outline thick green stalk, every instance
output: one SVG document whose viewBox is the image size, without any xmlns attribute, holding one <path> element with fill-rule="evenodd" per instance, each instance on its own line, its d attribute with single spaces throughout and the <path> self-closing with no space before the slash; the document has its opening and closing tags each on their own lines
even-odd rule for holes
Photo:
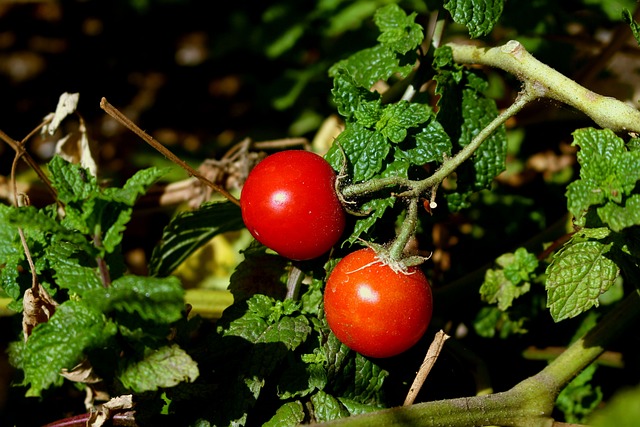
<svg viewBox="0 0 640 427">
<path fill-rule="evenodd" d="M 356 427 L 363 426 L 373 427 L 382 426 L 461 427 L 484 426 L 539 427 L 551 427 L 554 423 L 552 413 L 556 399 L 561 390 L 579 373 L 602 354 L 607 346 L 640 317 L 640 299 L 636 291 L 603 318 L 591 331 L 571 345 L 568 349 L 537 374 L 524 380 L 508 391 L 486 395 L 421 403 L 410 406 L 394 408 L 358 416 L 344 418 L 319 425 L 324 426 Z"/>
<path fill-rule="evenodd" d="M 502 46 L 490 48 L 483 48 L 475 46 L 452 43 L 447 44 L 452 50 L 454 61 L 463 64 L 480 64 L 502 69 L 514 75 L 519 79 L 536 87 L 545 97 L 556 100 L 571 106 L 581 111 L 590 117 L 595 123 L 604 128 L 609 128 L 616 132 L 627 131 L 640 132 L 640 111 L 615 98 L 600 95 L 584 87 L 533 57 L 519 42 L 512 40 Z"/>
</svg>

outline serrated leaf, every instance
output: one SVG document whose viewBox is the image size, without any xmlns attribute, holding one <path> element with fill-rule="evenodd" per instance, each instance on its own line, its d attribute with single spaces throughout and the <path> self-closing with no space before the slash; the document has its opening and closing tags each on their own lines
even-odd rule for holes
<svg viewBox="0 0 640 427">
<path fill-rule="evenodd" d="M 263 424 L 263 427 L 288 427 L 286 426 L 294 427 L 300 425 L 303 421 L 305 417 L 305 413 L 302 404 L 298 401 L 286 403 L 279 408 L 270 420 Z"/>
<path fill-rule="evenodd" d="M 419 46 L 423 39 L 423 33 L 422 28 L 419 24 L 415 23 L 416 13 L 408 15 L 397 4 L 393 3 L 383 7 L 377 10 L 374 16 L 374 21 L 382 33 L 378 36 L 378 41 L 389 46 L 395 51 L 402 54 L 415 50 Z"/>
<path fill-rule="evenodd" d="M 376 103 L 380 104 L 380 96 L 375 92 L 373 92 L 357 84 L 353 77 L 343 70 L 337 70 L 333 77 L 333 87 L 331 91 L 333 101 L 339 114 L 344 117 L 346 121 L 350 121 L 360 108 L 359 114 L 363 115 L 367 109 L 359 107 L 363 103 Z"/>
<path fill-rule="evenodd" d="M 310 398 L 314 408 L 314 414 L 318 422 L 326 422 L 349 416 L 349 412 L 339 400 L 333 396 L 323 391 L 319 391 Z"/>
<path fill-rule="evenodd" d="M 405 140 L 400 146 L 401 150 L 397 152 L 396 157 L 407 161 L 416 166 L 422 166 L 432 162 L 442 163 L 446 157 L 451 155 L 452 145 L 451 140 L 440 123 L 435 120 L 430 120 L 413 138 Z"/>
<path fill-rule="evenodd" d="M 631 194 L 640 178 L 640 151 L 627 151 L 622 139 L 618 137 L 609 129 L 598 129 L 588 128 L 575 131 L 573 144 L 580 147 L 577 156 L 580 167 L 580 179 L 571 183 L 567 189 L 568 208 L 574 216 L 579 217 L 591 206 L 613 203 L 623 206 L 623 199 Z M 618 226 L 636 221 L 632 218 L 637 214 L 631 209 L 627 212 L 611 207 L 602 211 L 605 217 L 599 216 L 606 223 L 610 212 L 611 217 Z M 627 214 L 631 218 L 624 218 Z"/>
<path fill-rule="evenodd" d="M 101 312 L 79 301 L 68 301 L 63 304 L 59 305 L 50 320 L 35 327 L 27 342 L 18 342 L 11 344 L 10 355 L 13 364 L 24 371 L 24 384 L 29 386 L 27 396 L 39 396 L 42 391 L 53 385 L 60 385 L 64 379 L 59 372 L 64 368 L 71 369 L 81 361 L 86 350 L 100 346 L 112 337 L 116 332 L 116 326 L 105 318 Z"/>
<path fill-rule="evenodd" d="M 530 284 L 526 283 L 519 285 L 515 283 L 505 276 L 505 271 L 489 269 L 485 274 L 484 281 L 480 289 L 482 299 L 490 304 L 496 304 L 500 310 L 504 311 L 511 307 L 513 300 L 530 291 Z"/>
<path fill-rule="evenodd" d="M 431 110 L 426 104 L 414 103 L 402 100 L 384 108 L 381 116 L 376 124 L 376 130 L 380 132 L 392 142 L 399 143 L 406 139 L 408 128 L 416 127 L 425 123 L 431 118 Z"/>
<path fill-rule="evenodd" d="M 105 189 L 104 192 L 105 196 L 114 201 L 123 203 L 129 206 L 133 207 L 138 198 L 142 195 L 146 193 L 150 186 L 156 182 L 171 170 L 167 167 L 163 168 L 151 167 L 138 171 L 126 181 L 122 188 L 118 188 L 114 187 Z"/>
<path fill-rule="evenodd" d="M 202 204 L 199 209 L 178 214 L 164 229 L 162 239 L 154 249 L 150 260 L 149 267 L 151 275 L 163 277 L 174 271 L 188 256 L 215 236 L 226 232 L 239 230 L 244 227 L 239 207 L 230 202 L 211 202 Z"/>
<path fill-rule="evenodd" d="M 499 19 L 502 13 L 504 0 L 446 0 L 443 5 L 450 13 L 455 22 L 466 26 L 472 39 L 489 34 Z"/>
<path fill-rule="evenodd" d="M 158 323 L 171 323 L 181 319 L 184 308 L 184 291 L 179 280 L 175 277 L 160 278 L 125 275 L 111 283 L 109 287 L 89 290 L 84 293 L 84 299 L 103 312 L 107 313 L 113 310 L 139 314 L 140 318 Z"/>
<path fill-rule="evenodd" d="M 487 306 L 480 309 L 473 323 L 474 329 L 479 336 L 486 338 L 493 338 L 497 334 L 502 340 L 516 334 L 523 334 L 527 332 L 524 326 L 525 319 L 521 317 L 519 318 L 511 318 L 510 312 L 505 312 L 494 306 Z"/>
<path fill-rule="evenodd" d="M 378 199 L 373 199 L 362 205 L 361 210 L 369 213 L 364 217 L 358 218 L 355 224 L 353 232 L 347 241 L 352 244 L 359 240 L 363 234 L 367 232 L 371 227 L 375 225 L 378 220 L 382 218 L 387 209 L 392 208 L 395 203 L 395 198 L 389 197 L 390 198 Z"/>
<path fill-rule="evenodd" d="M 192 382 L 196 380 L 199 375 L 199 371 L 197 363 L 182 349 L 178 345 L 174 345 L 162 347 L 158 349 L 147 349 L 143 359 L 134 363 L 129 364 L 118 376 L 123 385 L 127 388 L 137 393 L 149 391 L 154 391 L 160 388 L 166 388 L 173 387 L 182 382 Z"/>
<path fill-rule="evenodd" d="M 412 70 L 414 66 L 415 58 L 401 60 L 396 52 L 385 44 L 380 44 L 373 47 L 361 50 L 352 55 L 348 58 L 337 63 L 330 68 L 329 73 L 332 78 L 340 71 L 344 71 L 360 86 L 366 89 L 372 88 L 373 84 L 380 80 L 386 81 L 390 77 L 397 73 L 400 78 L 406 77 Z"/>
<path fill-rule="evenodd" d="M 338 137 L 325 157 L 334 168 L 343 164 L 343 158 L 341 150 L 342 148 L 349 161 L 347 165 L 349 173 L 355 183 L 368 180 L 381 171 L 384 160 L 388 154 L 390 149 L 390 145 L 387 139 L 381 133 L 368 129 L 357 123 L 349 123 L 346 128 Z"/>
<path fill-rule="evenodd" d="M 605 256 L 613 244 L 606 244 L 596 241 L 584 241 L 575 243 L 570 243 L 560 252 L 555 255 L 553 261 L 547 268 L 547 276 L 546 286 L 548 297 L 547 305 L 553 318 L 556 322 L 579 315 L 590 308 L 599 304 L 598 297 L 612 286 L 619 273 L 619 269 L 613 261 Z"/>
<path fill-rule="evenodd" d="M 612 203 L 608 203 L 604 206 L 597 209 L 598 216 L 614 231 L 618 232 L 628 227 L 636 225 L 640 225 L 640 195 L 635 194 L 624 200 L 622 204 Z"/>
<path fill-rule="evenodd" d="M 355 361 L 355 387 L 353 396 L 346 396 L 363 403 L 373 403 L 379 401 L 381 390 L 385 379 L 388 377 L 389 373 L 367 358 L 359 354 L 356 354 Z"/>
<path fill-rule="evenodd" d="M 55 235 L 58 240 L 63 241 L 68 241 L 82 246 L 88 248 L 87 238 L 79 231 L 66 228 L 44 210 L 40 210 L 32 206 L 23 206 L 25 207 L 11 208 L 5 212 L 4 219 L 5 224 L 15 227 L 21 227 L 25 233 L 27 237 L 43 244 L 47 244 L 50 235 Z"/>
<path fill-rule="evenodd" d="M 591 364 L 576 376 L 562 391 L 559 395 L 556 401 L 557 408 L 562 411 L 567 422 L 576 424 L 585 422 L 587 417 L 601 404 L 603 398 L 603 394 L 600 387 L 592 385 L 591 382 L 598 366 L 597 364 Z"/>
<path fill-rule="evenodd" d="M 486 139 L 474 153 L 471 159 L 473 171 L 473 182 L 472 189 L 477 190 L 487 188 L 496 176 L 506 169 L 506 150 L 507 146 L 506 131 L 504 126 L 500 126 L 493 134 Z M 460 145 L 464 147 L 469 144 L 476 135 L 499 114 L 494 100 L 484 97 L 475 90 L 465 89 L 463 92 L 462 109 L 463 121 L 461 129 Z"/>
<path fill-rule="evenodd" d="M 271 315 L 276 305 L 276 301 L 263 295 L 256 295 L 248 301 L 249 305 L 249 310 L 241 317 L 232 321 L 224 332 L 224 336 L 236 336 L 241 337 L 254 344 L 267 343 L 283 343 L 287 349 L 293 350 L 306 340 L 307 336 L 311 332 L 311 328 L 306 317 L 301 315 L 295 316 L 289 314 L 276 319 Z M 270 308 L 264 305 L 270 302 Z"/>
<path fill-rule="evenodd" d="M 78 165 L 73 164 L 65 160 L 59 156 L 54 156 L 48 164 L 48 167 L 51 173 L 51 182 L 53 186 L 57 191 L 57 197 L 62 203 L 67 204 L 72 202 L 83 201 L 92 197 L 99 193 L 99 188 L 96 177 L 92 175 L 85 169 Z"/>
<path fill-rule="evenodd" d="M 92 289 L 101 289 L 104 285 L 101 281 L 98 275 L 96 261 L 84 251 L 80 249 L 77 245 L 67 242 L 57 242 L 47 247 L 46 252 L 50 266 L 54 271 L 53 273 L 56 280 L 56 285 L 69 290 L 74 293 L 82 295 L 86 291 Z"/>
</svg>

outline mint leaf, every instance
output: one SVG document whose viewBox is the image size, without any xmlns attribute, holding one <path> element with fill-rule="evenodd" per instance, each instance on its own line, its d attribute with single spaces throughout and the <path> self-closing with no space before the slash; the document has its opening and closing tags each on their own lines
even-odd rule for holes
<svg viewBox="0 0 640 427">
<path fill-rule="evenodd" d="M 626 228 L 636 225 L 640 225 L 640 194 L 635 194 L 625 199 L 621 204 L 613 203 L 608 203 L 604 206 L 597 209 L 598 216 L 614 231 L 620 231 Z"/>
<path fill-rule="evenodd" d="M 349 161 L 347 167 L 354 182 L 359 182 L 368 180 L 381 171 L 383 165 L 383 161 L 390 151 L 390 145 L 386 137 L 378 132 L 368 129 L 357 122 L 348 124 L 345 129 L 338 137 L 325 157 L 334 168 L 343 164 L 342 148 Z"/>
<path fill-rule="evenodd" d="M 399 145 L 401 149 L 397 151 L 396 158 L 407 161 L 416 166 L 422 166 L 432 162 L 442 163 L 446 156 L 450 156 L 452 148 L 451 140 L 440 123 L 433 118 L 427 124 L 423 124 L 419 132 L 413 138 L 409 138 Z"/>
<path fill-rule="evenodd" d="M 34 329 L 27 342 L 14 342 L 10 348 L 10 356 L 13 365 L 25 371 L 23 385 L 30 385 L 26 396 L 39 396 L 43 390 L 53 385 L 60 386 L 64 378 L 60 374 L 61 369 L 65 368 L 70 369 L 83 359 L 85 350 L 101 347 L 116 333 L 116 326 L 105 318 L 102 313 L 80 301 L 67 301 L 57 307 L 55 312 L 48 322 L 37 325 Z"/>
<path fill-rule="evenodd" d="M 199 375 L 198 366 L 188 354 L 176 344 L 169 346 L 165 346 L 158 349 L 146 349 L 143 359 L 134 363 L 130 364 L 117 376 L 125 387 L 137 393 L 149 391 L 154 391 L 160 388 L 166 388 L 173 387 L 182 382 L 192 382 L 196 380 Z"/>
<path fill-rule="evenodd" d="M 487 306 L 480 309 L 473 323 L 474 329 L 479 336 L 486 338 L 493 338 L 497 334 L 501 339 L 505 339 L 515 334 L 524 334 L 528 330 L 523 326 L 527 318 L 520 316 L 512 316 L 512 312 L 506 312 L 495 306 Z"/>
<path fill-rule="evenodd" d="M 263 343 L 282 343 L 288 350 L 293 350 L 306 340 L 311 328 L 306 317 L 302 315 L 293 316 L 293 308 L 285 308 L 284 312 L 278 313 L 282 308 L 282 303 L 264 295 L 256 295 L 247 301 L 248 311 L 241 317 L 232 321 L 224 332 L 224 336 L 236 336 L 241 337 L 254 344 Z"/>
<path fill-rule="evenodd" d="M 489 34 L 499 19 L 502 13 L 504 0 L 446 0 L 443 5 L 450 13 L 455 22 L 466 26 L 472 39 Z"/>
<path fill-rule="evenodd" d="M 318 422 L 325 422 L 349 416 L 349 412 L 339 400 L 331 395 L 323 391 L 319 391 L 311 397 L 311 401 L 314 407 L 314 414 Z"/>
<path fill-rule="evenodd" d="M 563 412 L 565 420 L 569 423 L 577 424 L 586 422 L 587 416 L 591 414 L 602 402 L 603 398 L 603 392 L 599 386 L 593 386 L 591 382 L 597 369 L 597 364 L 591 364 L 586 368 L 567 385 L 559 395 L 556 401 L 557 408 Z"/>
<path fill-rule="evenodd" d="M 82 295 L 86 291 L 93 289 L 102 289 L 104 285 L 101 281 L 98 273 L 96 261 L 85 251 L 74 244 L 62 241 L 51 245 L 46 248 L 46 253 L 50 267 L 55 271 L 53 272 L 57 287 L 68 289 L 74 293 Z"/>
<path fill-rule="evenodd" d="M 164 229 L 162 239 L 154 249 L 149 264 L 150 275 L 163 277 L 168 275 L 176 269 L 188 256 L 215 236 L 226 232 L 238 230 L 244 228 L 239 208 L 231 202 L 209 202 L 201 205 L 199 209 L 178 214 Z"/>
<path fill-rule="evenodd" d="M 57 196 L 58 200 L 65 204 L 73 202 L 83 201 L 93 197 L 99 193 L 99 186 L 95 177 L 85 169 L 78 165 L 70 163 L 59 156 L 54 156 L 48 164 L 49 171 L 51 172 L 51 182 L 53 186 L 57 191 Z"/>
<path fill-rule="evenodd" d="M 377 10 L 374 16 L 374 21 L 382 33 L 378 36 L 378 41 L 388 46 L 395 51 L 401 54 L 404 54 L 414 50 L 419 46 L 423 39 L 423 34 L 422 27 L 414 21 L 417 15 L 415 12 L 408 16 L 397 4 L 393 3 L 383 7 Z"/>
<path fill-rule="evenodd" d="M 570 242 L 559 252 L 555 255 L 552 262 L 547 268 L 547 276 L 546 286 L 548 297 L 547 305 L 553 318 L 556 322 L 579 315 L 590 308 L 599 304 L 598 297 L 612 286 L 619 273 L 619 269 L 615 263 L 606 256 L 613 243 L 605 244 L 598 241 L 586 241 Z"/>
<path fill-rule="evenodd" d="M 367 358 L 357 353 L 355 359 L 355 377 L 353 394 L 345 394 L 345 397 L 353 399 L 361 403 L 375 403 L 380 401 L 382 386 L 389 373 Z"/>
<path fill-rule="evenodd" d="M 381 30 L 378 40 L 380 44 L 357 52 L 346 59 L 338 62 L 329 69 L 329 76 L 334 77 L 341 71 L 345 72 L 361 87 L 368 89 L 376 82 L 380 80 L 387 80 L 395 73 L 401 78 L 406 77 L 412 70 L 417 58 L 415 51 L 422 40 L 422 27 L 415 23 L 415 14 L 408 16 L 397 4 L 391 4 L 378 10 L 375 16 L 375 21 Z"/>
<path fill-rule="evenodd" d="M 167 324 L 181 319 L 184 308 L 184 291 L 178 278 L 172 276 L 165 278 L 159 278 L 125 275 L 111 283 L 107 289 L 103 287 L 85 292 L 83 299 L 106 314 L 114 310 L 138 314 L 142 319 Z"/>
<path fill-rule="evenodd" d="M 112 187 L 104 190 L 104 194 L 107 198 L 116 202 L 121 202 L 128 206 L 133 207 L 139 196 L 145 194 L 149 187 L 170 171 L 168 167 L 163 168 L 151 167 L 136 172 L 134 175 L 127 180 L 122 188 Z"/>
<path fill-rule="evenodd" d="M 427 105 L 418 103 L 412 103 L 402 100 L 397 103 L 387 106 L 376 124 L 376 130 L 380 132 L 389 139 L 392 143 L 399 143 L 406 139 L 408 128 L 416 127 L 426 122 L 431 116 L 431 110 Z"/>
<path fill-rule="evenodd" d="M 279 408 L 271 419 L 262 425 L 264 427 L 284 427 L 289 426 L 294 427 L 300 425 L 303 421 L 305 417 L 305 413 L 302 404 L 298 401 L 286 403 Z"/>
<path fill-rule="evenodd" d="M 580 179 L 571 183 L 567 189 L 568 208 L 573 215 L 578 218 L 582 217 L 591 206 L 598 206 L 597 212 L 600 219 L 611 227 L 614 231 L 618 231 L 629 226 L 639 224 L 637 209 L 637 195 L 631 195 L 640 179 L 640 151 L 629 151 L 625 146 L 624 141 L 608 129 L 599 130 L 591 128 L 575 130 L 573 145 L 577 145 L 581 148 L 577 155 L 580 166 Z"/>
</svg>

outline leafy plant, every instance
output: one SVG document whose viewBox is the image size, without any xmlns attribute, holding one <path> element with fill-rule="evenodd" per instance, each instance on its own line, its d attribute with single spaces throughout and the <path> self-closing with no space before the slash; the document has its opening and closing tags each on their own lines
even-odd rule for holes
<svg viewBox="0 0 640 427">
<path fill-rule="evenodd" d="M 147 276 L 129 273 L 120 249 L 138 199 L 167 172 L 155 167 L 138 172 L 121 187 L 103 187 L 89 169 L 54 156 L 43 173 L 19 144 L 2 133 L 3 139 L 49 183 L 56 202 L 38 209 L 16 198 L 12 206 L 0 205 L 0 282 L 13 310 L 23 312 L 23 336 L 10 346 L 11 363 L 20 369 L 27 396 L 39 396 L 69 379 L 92 392 L 103 390 L 111 396 L 132 395 L 132 403 L 115 407 L 114 423 L 194 425 L 294 425 L 314 422 L 330 425 L 549 426 L 560 420 L 581 424 L 593 414 L 594 426 L 631 419 L 623 404 L 637 398 L 637 388 L 612 398 L 598 383 L 606 351 L 638 318 L 640 159 L 636 135 L 640 130 L 640 112 L 622 101 L 594 93 L 534 57 L 521 41 L 509 40 L 495 47 L 457 42 L 442 43 L 447 36 L 465 34 L 491 45 L 493 29 L 514 13 L 504 1 L 461 0 L 402 8 L 393 1 L 376 9 L 372 20 L 379 33 L 375 45 L 350 53 L 329 68 L 332 102 L 344 125 L 324 157 L 338 173 L 336 192 L 350 216 L 344 236 L 328 255 L 293 262 L 254 242 L 247 246 L 228 283 L 234 301 L 215 322 L 194 315 L 185 304 L 185 291 L 174 272 L 211 238 L 244 228 L 234 190 L 211 182 L 151 138 L 103 99 L 102 108 L 222 196 L 175 215 L 152 251 Z M 425 338 L 408 352 L 390 359 L 369 358 L 350 350 L 331 332 L 324 315 L 323 294 L 327 278 L 339 261 L 365 244 L 396 274 L 409 274 L 418 267 L 433 277 L 434 314 Z M 559 226 L 542 225 L 533 200 L 496 183 L 509 177 L 530 142 L 511 123 L 532 104 L 546 99 L 567 105 L 589 117 L 586 126 L 572 129 L 566 149 L 574 164 L 543 180 L 541 192 L 548 198 L 560 186 Z M 426 340 L 441 328 L 452 337 L 435 340 L 420 371 L 438 370 L 437 354 L 476 365 L 476 386 L 431 392 L 419 404 L 397 398 L 419 366 Z M 516 367 L 498 392 L 488 383 L 486 361 L 471 355 L 466 345 L 497 359 L 500 372 L 511 369 L 482 348 L 522 343 L 563 345 L 561 352 L 542 351 L 546 366 L 527 374 Z M 455 267 L 443 268 L 444 244 L 436 240 L 443 226 L 462 221 L 457 238 L 469 245 Z M 304 26 L 294 25 L 270 46 L 269 55 L 277 58 L 297 42 Z M 514 98 L 495 96 L 497 69 L 504 85 L 521 83 Z M 638 36 L 633 16 L 621 11 L 618 18 Z M 315 12 L 333 10 L 330 2 L 321 2 Z M 538 218 L 536 237 L 526 228 Z M 429 12 L 431 26 L 423 27 L 425 12 Z M 364 2 L 354 2 L 355 11 L 365 10 Z M 600 412 L 597 407 L 611 399 L 612 404 Z M 605 3 L 587 2 L 604 9 Z"/>
</svg>

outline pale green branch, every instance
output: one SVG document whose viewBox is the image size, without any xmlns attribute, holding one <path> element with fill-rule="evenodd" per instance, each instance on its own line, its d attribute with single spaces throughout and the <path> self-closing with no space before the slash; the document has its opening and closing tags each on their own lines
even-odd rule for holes
<svg viewBox="0 0 640 427">
<path fill-rule="evenodd" d="M 600 95 L 582 86 L 534 57 L 517 41 L 512 40 L 499 47 L 488 48 L 452 43 L 446 44 L 452 49 L 454 62 L 465 64 L 479 64 L 501 69 L 512 74 L 525 83 L 535 88 L 542 97 L 553 99 L 573 107 L 583 112 L 601 127 L 610 129 L 617 132 L 628 131 L 640 133 L 640 111 L 625 103 L 614 98 Z"/>
</svg>

